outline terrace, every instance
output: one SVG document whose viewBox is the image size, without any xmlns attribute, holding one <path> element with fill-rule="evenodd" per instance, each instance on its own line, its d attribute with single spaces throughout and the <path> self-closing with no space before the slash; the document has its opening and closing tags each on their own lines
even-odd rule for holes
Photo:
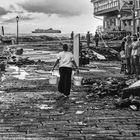
<svg viewBox="0 0 140 140">
<path fill-rule="evenodd" d="M 94 14 L 97 16 L 101 15 L 101 16 L 105 14 L 106 13 L 114 11 L 118 11 L 119 5 L 119 4 L 118 0 L 108 1 L 110 0 L 101 0 L 103 1 L 99 0 L 97 1 L 92 1 L 94 4 Z"/>
</svg>

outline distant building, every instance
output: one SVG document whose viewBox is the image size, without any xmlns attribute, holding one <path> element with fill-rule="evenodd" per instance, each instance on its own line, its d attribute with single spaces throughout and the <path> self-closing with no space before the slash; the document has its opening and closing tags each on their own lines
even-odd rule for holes
<svg viewBox="0 0 140 140">
<path fill-rule="evenodd" d="M 103 16 L 103 28 L 105 32 L 118 31 L 130 31 L 132 34 L 135 30 L 135 33 L 139 34 L 140 30 L 140 0 L 91 0 L 94 6 L 94 16 Z M 135 26 L 133 26 L 133 23 L 135 23 Z M 123 2 L 124 1 L 126 2 Z M 135 14 L 132 14 L 133 13 Z"/>
</svg>

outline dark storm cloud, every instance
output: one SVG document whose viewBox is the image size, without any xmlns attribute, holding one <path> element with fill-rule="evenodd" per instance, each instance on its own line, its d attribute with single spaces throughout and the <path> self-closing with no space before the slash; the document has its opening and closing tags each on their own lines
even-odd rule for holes
<svg viewBox="0 0 140 140">
<path fill-rule="evenodd" d="M 67 0 L 41 0 L 37 1 L 39 2 L 30 0 L 26 2 L 21 4 L 22 3 L 18 4 L 23 8 L 29 12 L 35 12 L 49 14 L 49 15 L 56 14 L 60 16 L 74 16 L 81 15 L 83 12 L 84 7 L 84 3 L 81 2 L 81 0 L 69 0 L 71 1 Z"/>
<path fill-rule="evenodd" d="M 8 11 L 1 7 L 0 8 L 0 15 L 4 15 L 8 13 Z"/>
</svg>

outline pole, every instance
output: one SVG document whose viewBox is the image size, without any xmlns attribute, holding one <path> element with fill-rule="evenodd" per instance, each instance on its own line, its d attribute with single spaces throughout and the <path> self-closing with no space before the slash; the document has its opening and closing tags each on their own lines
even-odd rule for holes
<svg viewBox="0 0 140 140">
<path fill-rule="evenodd" d="M 17 21 L 17 45 L 18 43 L 18 19 Z"/>
<path fill-rule="evenodd" d="M 136 25 L 135 12 L 135 2 L 133 2 L 133 10 L 132 14 L 133 20 L 132 18 L 133 22 L 133 34 L 135 34 L 136 29 Z"/>
<path fill-rule="evenodd" d="M 2 34 L 4 37 L 4 27 L 2 25 Z"/>
<path fill-rule="evenodd" d="M 74 37 L 73 44 L 73 52 L 76 64 L 77 64 L 78 67 L 79 65 L 79 51 L 80 47 L 79 49 L 80 43 L 80 34 L 76 34 Z"/>
<path fill-rule="evenodd" d="M 121 30 L 121 13 L 120 16 L 120 20 L 119 18 L 120 22 L 120 32 Z"/>
</svg>

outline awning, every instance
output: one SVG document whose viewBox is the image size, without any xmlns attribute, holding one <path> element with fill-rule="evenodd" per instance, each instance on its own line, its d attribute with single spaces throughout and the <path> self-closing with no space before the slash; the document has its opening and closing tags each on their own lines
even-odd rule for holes
<svg viewBox="0 0 140 140">
<path fill-rule="evenodd" d="M 130 33 L 132 31 L 107 31 L 104 33 Z"/>
<path fill-rule="evenodd" d="M 120 19 L 122 20 L 132 20 L 132 16 L 125 16 Z"/>
</svg>

